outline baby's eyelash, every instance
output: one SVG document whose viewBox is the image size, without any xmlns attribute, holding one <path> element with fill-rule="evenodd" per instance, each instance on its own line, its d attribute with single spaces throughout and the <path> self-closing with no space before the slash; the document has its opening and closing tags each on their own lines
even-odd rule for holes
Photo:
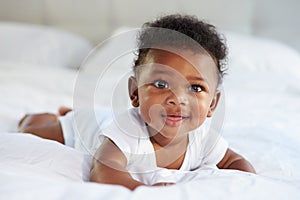
<svg viewBox="0 0 300 200">
<path fill-rule="evenodd" d="M 153 82 L 153 84 L 155 87 L 163 89 L 164 88 L 169 88 L 169 85 L 166 81 L 162 80 L 157 80 Z"/>
<path fill-rule="evenodd" d="M 163 80 L 157 80 L 153 81 L 153 84 L 156 88 L 161 89 L 166 89 L 170 88 L 170 86 L 168 82 Z M 204 87 L 198 84 L 192 84 L 188 86 L 188 90 L 192 92 L 197 93 L 204 91 Z"/>
<path fill-rule="evenodd" d="M 193 84 L 189 86 L 188 89 L 193 92 L 199 92 L 203 91 L 204 88 L 200 85 L 196 84 Z"/>
</svg>

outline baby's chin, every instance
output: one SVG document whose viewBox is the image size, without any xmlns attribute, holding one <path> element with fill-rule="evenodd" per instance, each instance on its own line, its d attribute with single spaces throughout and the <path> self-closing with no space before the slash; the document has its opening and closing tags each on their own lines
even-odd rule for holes
<svg viewBox="0 0 300 200">
<path fill-rule="evenodd" d="M 187 134 L 192 130 L 189 128 L 183 127 L 163 126 L 163 128 L 159 129 L 155 129 L 155 130 L 152 135 L 152 136 L 156 134 L 160 134 L 162 136 L 167 139 L 173 139 L 181 137 L 187 136 Z"/>
</svg>

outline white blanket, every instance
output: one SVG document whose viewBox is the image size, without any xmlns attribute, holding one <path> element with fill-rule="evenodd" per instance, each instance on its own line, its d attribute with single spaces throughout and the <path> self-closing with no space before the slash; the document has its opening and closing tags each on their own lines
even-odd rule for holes
<svg viewBox="0 0 300 200">
<path fill-rule="evenodd" d="M 290 199 L 298 199 L 300 196 L 299 192 L 300 180 L 294 177 L 276 178 L 272 176 L 257 175 L 231 170 L 201 170 L 190 172 L 182 172 L 176 171 L 166 174 L 165 179 L 177 179 L 177 185 L 166 187 L 141 187 L 132 192 L 125 188 L 120 186 L 116 186 L 83 182 L 88 179 L 91 157 L 84 155 L 80 152 L 55 142 L 39 138 L 31 135 L 27 135 L 16 133 L 0 134 L 0 142 L 2 155 L 0 161 L 0 178 L 1 188 L 0 199 L 7 199 L 97 199 L 101 198 L 110 199 L 163 199 L 168 198 L 181 199 L 185 198 L 192 199 L 196 199 L 200 196 L 206 199 L 218 199 L 222 198 L 241 199 L 284 199 L 288 197 Z"/>
</svg>

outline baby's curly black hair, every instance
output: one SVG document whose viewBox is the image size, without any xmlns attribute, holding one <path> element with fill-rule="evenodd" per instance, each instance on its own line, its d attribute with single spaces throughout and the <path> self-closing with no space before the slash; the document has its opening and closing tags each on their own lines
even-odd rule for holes
<svg viewBox="0 0 300 200">
<path fill-rule="evenodd" d="M 138 46 L 137 57 L 134 63 L 134 71 L 136 71 L 137 67 L 142 64 L 148 53 L 151 48 L 158 45 L 163 46 L 163 45 L 172 47 L 188 49 L 195 51 L 195 43 L 206 51 L 215 60 L 219 73 L 219 83 L 221 82 L 226 69 L 225 68 L 224 60 L 226 59 L 227 53 L 227 48 L 222 37 L 217 33 L 215 26 L 212 25 L 199 20 L 195 16 L 175 14 L 176 15 L 170 15 L 164 16 L 152 22 L 148 22 L 144 24 L 140 33 L 138 37 Z M 183 34 L 186 36 L 184 37 L 180 37 L 179 38 L 178 34 Z M 179 33 L 177 34 L 173 34 L 174 32 Z"/>
</svg>

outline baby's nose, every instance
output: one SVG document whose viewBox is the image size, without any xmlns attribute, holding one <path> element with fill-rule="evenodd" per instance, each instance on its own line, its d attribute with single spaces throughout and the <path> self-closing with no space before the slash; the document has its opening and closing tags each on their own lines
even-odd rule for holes
<svg viewBox="0 0 300 200">
<path fill-rule="evenodd" d="M 170 93 L 168 97 L 167 98 L 167 103 L 173 105 L 188 105 L 188 96 L 187 92 L 182 89 L 179 89 L 175 91 L 170 91 Z"/>
</svg>

